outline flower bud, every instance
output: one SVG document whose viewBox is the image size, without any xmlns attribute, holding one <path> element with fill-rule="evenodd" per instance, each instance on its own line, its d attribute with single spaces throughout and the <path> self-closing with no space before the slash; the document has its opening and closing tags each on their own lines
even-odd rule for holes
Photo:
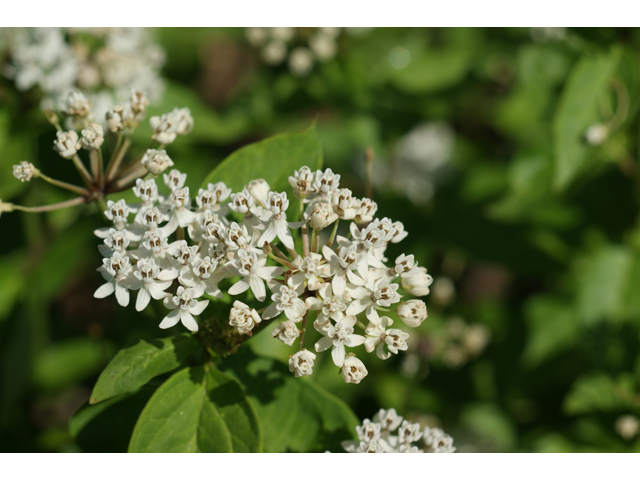
<svg viewBox="0 0 640 480">
<path fill-rule="evenodd" d="M 274 337 L 286 344 L 290 347 L 299 335 L 299 331 L 294 321 L 287 321 L 285 322 L 281 322 L 272 332 L 273 337 Z"/>
<path fill-rule="evenodd" d="M 326 203 L 320 202 L 315 205 L 312 210 L 310 216 L 309 223 L 311 227 L 315 230 L 321 230 L 325 228 L 333 223 L 339 218 L 330 205 Z"/>
<path fill-rule="evenodd" d="M 25 161 L 21 161 L 18 165 L 13 165 L 13 175 L 22 182 L 30 181 L 33 176 L 38 172 L 34 165 L 30 163 Z"/>
<path fill-rule="evenodd" d="M 191 115 L 189 108 L 183 108 L 181 109 L 175 108 L 172 113 L 175 117 L 175 130 L 177 135 L 181 136 L 190 133 L 194 125 L 194 121 Z"/>
<path fill-rule="evenodd" d="M 239 301 L 235 301 L 231 309 L 229 324 L 237 329 L 238 332 L 242 334 L 252 335 L 252 329 L 262 321 L 256 310 L 251 308 L 247 305 Z"/>
<path fill-rule="evenodd" d="M 362 379 L 368 374 L 368 372 L 362 361 L 361 361 L 353 355 L 351 354 L 345 358 L 344 363 L 340 370 L 346 383 L 350 383 L 359 384 Z"/>
<path fill-rule="evenodd" d="M 133 112 L 137 115 L 143 115 L 146 111 L 146 109 L 149 104 L 149 99 L 141 91 L 137 91 L 133 90 L 130 101 Z"/>
<path fill-rule="evenodd" d="M 77 152 L 78 148 L 78 136 L 76 132 L 72 130 L 67 132 L 59 131 L 57 133 L 57 138 L 54 142 L 54 150 L 58 152 L 63 158 L 70 158 L 74 157 Z"/>
<path fill-rule="evenodd" d="M 306 76 L 310 72 L 313 67 L 314 61 L 313 53 L 308 49 L 304 47 L 297 47 L 290 52 L 288 64 L 292 74 L 299 77 Z"/>
<path fill-rule="evenodd" d="M 275 40 L 268 42 L 261 51 L 261 55 L 263 59 L 267 64 L 272 65 L 277 65 L 281 63 L 284 59 L 287 53 L 287 48 L 285 43 L 281 41 Z"/>
<path fill-rule="evenodd" d="M 54 126 L 58 126 L 59 124 L 59 119 L 57 115 L 52 109 L 46 108 L 45 107 L 44 112 L 45 116 L 49 122 L 50 123 Z"/>
<path fill-rule="evenodd" d="M 423 267 L 419 267 L 417 273 L 416 273 L 410 277 L 402 279 L 401 284 L 402 289 L 414 296 L 424 296 L 429 294 L 429 287 L 433 281 L 433 278 L 427 274 L 427 270 Z"/>
<path fill-rule="evenodd" d="M 141 163 L 148 171 L 154 175 L 160 174 L 168 168 L 173 166 L 174 164 L 167 154 L 165 150 L 148 149 L 142 158 Z"/>
<path fill-rule="evenodd" d="M 91 123 L 88 127 L 82 130 L 82 136 L 79 143 L 79 146 L 84 148 L 87 150 L 98 150 L 101 146 L 104 141 L 104 135 L 102 126 L 98 123 Z"/>
<path fill-rule="evenodd" d="M 609 130 L 607 126 L 603 124 L 594 124 L 587 128 L 585 134 L 585 138 L 588 144 L 592 146 L 598 146 L 603 144 L 607 139 L 609 135 Z"/>
<path fill-rule="evenodd" d="M 84 117 L 88 116 L 91 112 L 92 106 L 90 101 L 79 91 L 73 91 L 69 92 L 65 100 L 65 105 L 63 109 L 65 114 L 71 116 Z"/>
<path fill-rule="evenodd" d="M 362 224 L 367 223 L 372 221 L 378 208 L 377 204 L 372 200 L 368 198 L 363 198 L 361 201 L 360 208 L 357 212 L 356 217 L 354 220 L 357 224 Z"/>
<path fill-rule="evenodd" d="M 397 316 L 408 326 L 413 328 L 417 327 L 428 317 L 426 305 L 422 300 L 413 299 L 400 303 L 397 309 Z"/>
<path fill-rule="evenodd" d="M 263 206 L 267 205 L 270 189 L 269 184 L 263 179 L 257 179 L 250 182 L 244 187 L 252 196 L 256 202 Z"/>
<path fill-rule="evenodd" d="M 289 370 L 297 377 L 304 376 L 312 374 L 312 370 L 316 356 L 314 353 L 310 352 L 306 349 L 304 349 L 290 356 L 289 361 Z"/>
<path fill-rule="evenodd" d="M 151 138 L 161 144 L 164 145 L 172 143 L 177 138 L 176 125 L 176 118 L 172 111 L 161 116 L 154 116 L 149 119 L 150 125 L 154 133 Z"/>
<path fill-rule="evenodd" d="M 111 132 L 119 132 L 130 126 L 134 119 L 134 114 L 130 104 L 128 103 L 124 105 L 120 104 L 112 106 L 107 112 L 105 116 Z"/>
</svg>

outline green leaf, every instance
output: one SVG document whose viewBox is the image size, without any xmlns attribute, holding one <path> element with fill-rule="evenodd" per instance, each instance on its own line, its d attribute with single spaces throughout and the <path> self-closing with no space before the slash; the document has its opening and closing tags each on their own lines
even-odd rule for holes
<svg viewBox="0 0 640 480">
<path fill-rule="evenodd" d="M 137 420 L 149 399 L 155 391 L 155 388 L 146 386 L 136 392 L 122 395 L 105 401 L 97 405 L 84 404 L 73 416 L 69 423 L 70 434 L 74 437 L 77 445 L 86 453 L 126 453 L 133 430 Z"/>
<path fill-rule="evenodd" d="M 34 383 L 40 388 L 53 390 L 72 385 L 97 373 L 105 365 L 112 354 L 113 348 L 110 343 L 103 341 L 97 341 L 87 338 L 79 338 L 59 342 L 39 352 L 34 360 L 33 371 Z"/>
<path fill-rule="evenodd" d="M 553 356 L 567 349 L 573 345 L 579 332 L 577 317 L 572 306 L 560 300 L 543 296 L 535 298 L 525 306 L 525 310 L 529 331 L 526 347 L 523 356 L 524 363 L 530 367 L 534 367 Z"/>
<path fill-rule="evenodd" d="M 232 379 L 211 366 L 199 366 L 186 368 L 176 373 L 160 386 L 143 411 L 135 426 L 129 447 L 129 452 L 260 452 L 262 448 L 262 433 L 258 417 L 254 408 L 240 386 Z"/>
<path fill-rule="evenodd" d="M 600 373 L 595 373 L 581 378 L 576 381 L 565 399 L 563 406 L 564 411 L 568 414 L 573 415 L 595 412 L 606 412 L 623 411 L 626 409 L 633 408 L 634 402 L 633 382 L 629 378 L 621 377 L 616 381 L 608 375 Z"/>
<path fill-rule="evenodd" d="M 591 125 L 599 121 L 598 104 L 600 98 L 616 69 L 621 53 L 619 49 L 613 48 L 609 54 L 597 56 L 584 56 L 573 69 L 559 101 L 559 105 L 555 114 L 553 128 L 553 135 L 555 146 L 555 159 L 556 163 L 555 182 L 556 188 L 563 189 L 576 177 L 585 164 L 590 147 L 584 143 L 584 135 L 587 128 Z"/>
<path fill-rule="evenodd" d="M 626 289 L 630 276 L 633 257 L 630 249 L 624 246 L 610 245 L 600 249 L 588 258 L 579 278 L 578 309 L 580 320 L 587 325 L 591 325 L 606 318 L 618 318 L 623 314 Z"/>
<path fill-rule="evenodd" d="M 213 170 L 202 183 L 203 188 L 209 183 L 222 181 L 234 191 L 240 191 L 250 180 L 261 178 L 267 181 L 272 190 L 281 191 L 289 186 L 288 177 L 292 175 L 296 169 L 307 166 L 313 170 L 322 168 L 322 149 L 315 130 L 315 124 L 301 133 L 278 135 L 244 147 L 233 153 Z"/>
<path fill-rule="evenodd" d="M 355 434 L 355 427 L 361 423 L 345 403 L 306 378 L 295 378 L 286 365 L 274 359 L 252 356 L 246 349 L 238 354 L 228 358 L 223 365 L 229 370 L 224 370 L 237 377 L 250 397 L 258 413 L 264 434 L 265 452 L 303 452 L 342 451 L 341 441 L 353 439 Z"/>
<path fill-rule="evenodd" d="M 119 394 L 135 390 L 143 385 L 156 376 L 177 369 L 198 347 L 198 342 L 194 336 L 186 333 L 172 337 L 150 340 L 138 340 L 133 344 L 120 350 L 100 375 L 91 395 L 90 403 L 94 404 Z"/>
</svg>

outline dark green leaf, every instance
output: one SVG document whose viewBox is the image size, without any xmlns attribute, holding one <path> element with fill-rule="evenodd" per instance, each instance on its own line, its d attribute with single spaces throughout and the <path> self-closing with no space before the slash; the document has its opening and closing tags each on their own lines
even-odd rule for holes
<svg viewBox="0 0 640 480">
<path fill-rule="evenodd" d="M 563 404 L 563 408 L 567 414 L 576 415 L 593 412 L 604 412 L 623 411 L 633 406 L 632 400 L 634 396 L 632 383 L 627 378 L 623 377 L 617 381 L 605 374 L 595 373 L 577 380 L 572 387 Z"/>
<path fill-rule="evenodd" d="M 240 386 L 232 379 L 211 366 L 188 367 L 176 373 L 159 388 L 150 400 L 140 416 L 134 430 L 129 448 L 129 452 L 260 452 L 262 448 L 262 433 L 256 411 Z"/>
<path fill-rule="evenodd" d="M 121 349 L 101 374 L 93 390 L 90 403 L 94 404 L 118 394 L 135 390 L 156 376 L 171 371 L 180 367 L 186 358 L 198 348 L 198 343 L 195 337 L 189 334 L 182 334 L 174 337 L 150 340 L 138 340 L 134 344 Z"/>
<path fill-rule="evenodd" d="M 322 168 L 322 148 L 316 134 L 315 125 L 300 133 L 278 135 L 256 143 L 243 147 L 232 154 L 213 170 L 202 183 L 203 187 L 210 183 L 222 181 L 235 192 L 242 190 L 243 186 L 251 180 L 261 178 L 267 181 L 272 190 L 283 190 L 289 187 L 288 177 L 292 175 L 296 169 L 307 166 L 313 170 Z"/>
</svg>

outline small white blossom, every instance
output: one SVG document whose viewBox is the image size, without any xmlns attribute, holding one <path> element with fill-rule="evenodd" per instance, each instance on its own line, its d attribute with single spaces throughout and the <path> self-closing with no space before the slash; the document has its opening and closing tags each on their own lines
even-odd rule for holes
<svg viewBox="0 0 640 480">
<path fill-rule="evenodd" d="M 362 224 L 367 223 L 372 221 L 378 208 L 377 204 L 372 200 L 368 198 L 363 198 L 361 201 L 359 210 L 357 211 L 356 216 L 354 220 L 357 224 Z"/>
<path fill-rule="evenodd" d="M 247 305 L 239 301 L 235 301 L 231 309 L 229 324 L 235 328 L 236 328 L 239 333 L 251 336 L 253 328 L 261 322 L 261 318 L 255 309 L 251 308 Z"/>
<path fill-rule="evenodd" d="M 353 328 L 357 321 L 356 316 L 346 316 L 339 321 L 334 325 L 324 326 L 317 330 L 324 335 L 315 345 L 316 352 L 322 352 L 332 347 L 332 358 L 336 366 L 341 367 L 345 362 L 345 356 L 346 354 L 345 347 L 353 347 L 361 345 L 365 342 L 365 337 L 355 334 Z"/>
<path fill-rule="evenodd" d="M 296 47 L 289 53 L 289 68 L 294 75 L 299 77 L 306 76 L 312 69 L 314 62 L 314 57 L 311 51 L 304 47 Z"/>
<path fill-rule="evenodd" d="M 313 207 L 309 219 L 310 227 L 316 230 L 321 230 L 332 224 L 339 218 L 338 214 L 334 212 L 333 208 L 328 203 L 318 202 Z"/>
<path fill-rule="evenodd" d="M 65 101 L 65 105 L 63 108 L 63 112 L 67 115 L 71 116 L 84 117 L 88 116 L 91 112 L 92 106 L 90 100 L 86 98 L 82 92 L 78 91 L 70 91 L 67 95 Z"/>
<path fill-rule="evenodd" d="M 209 303 L 209 300 L 199 301 L 195 299 L 196 295 L 195 290 L 191 288 L 187 289 L 181 286 L 177 290 L 176 295 L 166 297 L 163 302 L 166 307 L 173 311 L 166 315 L 160 324 L 160 328 L 165 329 L 175 326 L 180 321 L 189 330 L 194 332 L 198 330 L 198 324 L 192 315 L 200 315 Z"/>
<path fill-rule="evenodd" d="M 99 267 L 98 270 L 107 282 L 96 290 L 94 294 L 94 298 L 104 298 L 114 293 L 119 304 L 124 307 L 128 305 L 130 297 L 128 289 L 133 287 L 131 276 L 132 268 L 128 257 L 122 255 L 118 252 L 114 252 L 111 257 L 103 259 L 103 266 Z"/>
<path fill-rule="evenodd" d="M 316 191 L 314 185 L 314 176 L 309 167 L 304 166 L 299 170 L 295 170 L 294 175 L 287 178 L 293 190 L 294 195 L 299 199 L 305 198 Z"/>
<path fill-rule="evenodd" d="M 25 161 L 21 161 L 18 165 L 13 165 L 13 173 L 14 177 L 22 182 L 30 181 L 36 171 L 36 170 L 33 164 Z"/>
<path fill-rule="evenodd" d="M 111 132 L 120 132 L 130 126 L 134 119 L 134 114 L 130 104 L 118 104 L 111 107 L 106 114 L 106 119 Z"/>
<path fill-rule="evenodd" d="M 400 443 L 407 445 L 417 441 L 424 436 L 419 423 L 413 423 L 413 424 L 406 420 L 404 420 L 400 427 L 398 431 L 398 438 Z"/>
<path fill-rule="evenodd" d="M 168 168 L 174 166 L 173 162 L 167 154 L 165 150 L 148 149 L 141 159 L 141 163 L 152 175 L 157 175 L 163 172 Z"/>
<path fill-rule="evenodd" d="M 167 174 L 163 174 L 163 179 L 165 184 L 169 189 L 178 188 L 183 188 L 185 184 L 187 175 L 182 173 L 175 169 L 173 169 Z"/>
<path fill-rule="evenodd" d="M 266 208 L 269 195 L 270 191 L 270 187 L 268 183 L 263 179 L 257 179 L 251 181 L 244 187 L 259 205 Z"/>
<path fill-rule="evenodd" d="M 89 123 L 89 125 L 81 132 L 82 136 L 79 143 L 81 147 L 87 150 L 99 150 L 104 141 L 104 134 L 102 126 L 98 123 Z"/>
<path fill-rule="evenodd" d="M 352 191 L 346 188 L 342 188 L 333 192 L 330 197 L 330 203 L 335 212 L 342 220 L 353 220 L 360 209 L 361 202 L 352 196 Z"/>
<path fill-rule="evenodd" d="M 262 246 L 265 242 L 270 243 L 277 237 L 287 248 L 294 249 L 294 242 L 289 227 L 295 227 L 286 220 L 286 211 L 289 205 L 289 202 L 285 193 L 270 192 L 267 201 L 266 206 L 267 214 L 269 217 L 266 221 L 267 227 L 258 241 L 258 245 Z"/>
<path fill-rule="evenodd" d="M 400 303 L 397 309 L 397 316 L 408 326 L 414 328 L 418 327 L 427 317 L 427 310 L 426 305 L 422 300 L 413 299 Z"/>
<path fill-rule="evenodd" d="M 137 279 L 139 283 L 138 287 L 139 289 L 136 302 L 136 311 L 142 311 L 147 307 L 151 299 L 160 300 L 169 295 L 164 292 L 171 284 L 176 274 L 168 270 L 161 271 L 159 267 L 155 262 L 153 258 L 148 259 L 140 259 L 137 263 L 132 275 Z"/>
<path fill-rule="evenodd" d="M 423 267 L 419 267 L 418 272 L 410 277 L 402 279 L 401 284 L 402 289 L 414 296 L 424 296 L 430 293 L 429 287 L 433 282 L 433 278 L 427 274 L 427 270 Z"/>
<path fill-rule="evenodd" d="M 231 295 L 237 295 L 244 292 L 250 288 L 256 298 L 260 301 L 264 301 L 266 297 L 266 291 L 263 281 L 272 279 L 282 274 L 283 269 L 280 267 L 265 266 L 266 262 L 266 255 L 257 256 L 255 252 L 247 252 L 243 250 L 239 250 L 236 258 L 230 263 L 229 267 L 234 275 L 240 275 L 242 278 L 230 288 L 228 293 Z"/>
<path fill-rule="evenodd" d="M 288 320 L 290 321 L 281 322 L 272 332 L 272 336 L 276 338 L 284 343 L 289 346 L 292 346 L 293 342 L 299 337 L 300 332 L 296 326 L 295 322 Z"/>
<path fill-rule="evenodd" d="M 291 278 L 290 283 L 296 288 L 306 282 L 307 288 L 311 291 L 318 290 L 325 283 L 324 278 L 330 277 L 330 268 L 321 255 L 312 252 L 307 256 L 303 258 L 299 256 L 295 258 L 292 263 L 297 269 Z"/>
<path fill-rule="evenodd" d="M 70 159 L 76 155 L 78 148 L 78 136 L 76 132 L 72 130 L 66 132 L 58 131 L 57 134 L 57 138 L 54 143 L 54 149 L 64 158 Z"/>
<path fill-rule="evenodd" d="M 359 384 L 362 379 L 369 373 L 363 363 L 357 358 L 354 356 L 350 355 L 345 358 L 343 365 L 340 370 L 346 383 L 350 383 Z"/>
<path fill-rule="evenodd" d="M 286 285 L 281 285 L 278 292 L 273 294 L 271 298 L 274 302 L 263 312 L 262 317 L 264 319 L 272 319 L 284 312 L 287 319 L 292 320 L 296 322 L 301 320 L 307 309 L 305 302 L 298 297 L 303 289 L 297 290 Z"/>
<path fill-rule="evenodd" d="M 199 189 L 198 195 L 196 198 L 196 203 L 201 210 L 209 210 L 216 211 L 220 210 L 220 203 L 228 199 L 231 193 L 231 189 L 227 187 L 223 182 L 219 182 L 214 184 L 209 183 L 206 189 Z"/>
<path fill-rule="evenodd" d="M 323 195 L 327 196 L 339 188 L 340 174 L 334 174 L 331 169 L 328 168 L 323 172 L 319 170 L 316 173 L 314 183 L 314 187 L 316 191 Z"/>
<path fill-rule="evenodd" d="M 403 417 L 398 415 L 395 409 L 392 408 L 388 410 L 381 409 L 373 416 L 373 421 L 381 424 L 383 431 L 390 432 L 395 431 L 401 424 L 403 420 Z"/>
<path fill-rule="evenodd" d="M 289 357 L 289 370 L 297 377 L 311 375 L 316 355 L 305 348 Z"/>
</svg>

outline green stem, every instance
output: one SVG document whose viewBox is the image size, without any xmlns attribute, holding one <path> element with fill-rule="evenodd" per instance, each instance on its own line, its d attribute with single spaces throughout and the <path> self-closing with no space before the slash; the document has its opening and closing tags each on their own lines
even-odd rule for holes
<svg viewBox="0 0 640 480">
<path fill-rule="evenodd" d="M 83 180 L 87 186 L 91 189 L 93 189 L 93 180 L 91 176 L 77 154 L 75 154 L 72 160 Z"/>
<path fill-rule="evenodd" d="M 55 186 L 87 197 L 90 193 L 88 189 L 71 184 L 54 179 L 51 178 L 45 175 L 40 172 L 37 176 L 47 182 Z"/>
<path fill-rule="evenodd" d="M 27 212 L 35 213 L 51 211 L 66 208 L 83 204 L 87 201 L 85 197 L 78 197 L 70 200 L 49 205 L 33 207 L 27 207 L 13 204 L 13 209 L 22 211 Z"/>
<path fill-rule="evenodd" d="M 338 218 L 335 223 L 331 234 L 329 239 L 326 245 L 327 246 L 331 248 L 335 239 L 337 232 L 338 227 L 340 219 Z"/>
</svg>

